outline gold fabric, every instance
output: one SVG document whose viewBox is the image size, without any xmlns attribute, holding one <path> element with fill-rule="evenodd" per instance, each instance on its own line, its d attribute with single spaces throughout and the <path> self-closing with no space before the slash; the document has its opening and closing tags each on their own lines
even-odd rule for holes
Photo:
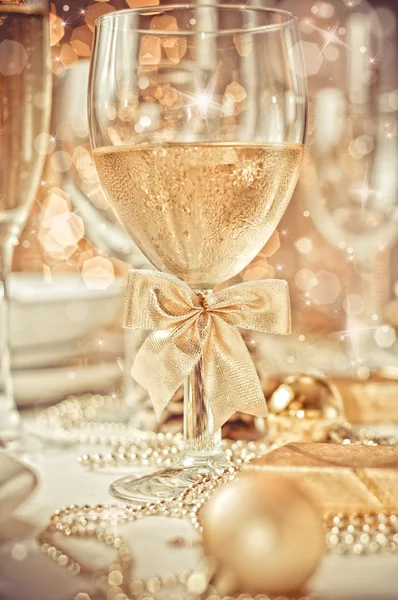
<svg viewBox="0 0 398 600">
<path fill-rule="evenodd" d="M 378 422 L 393 423 L 398 423 L 398 380 L 390 378 L 384 377 L 376 372 L 371 374 L 369 378 L 362 380 L 353 378 L 333 377 L 331 381 L 340 393 L 343 399 L 347 422 L 355 423 L 374 423 Z"/>
<path fill-rule="evenodd" d="M 326 511 L 347 511 L 351 512 L 392 509 L 397 511 L 398 505 L 398 455 L 396 447 L 384 446 L 347 445 L 318 443 L 290 443 L 244 466 L 244 470 L 260 470 L 279 477 L 291 479 L 298 483 L 313 499 L 316 504 Z"/>
<path fill-rule="evenodd" d="M 267 409 L 261 385 L 252 360 L 238 328 L 250 329 L 273 334 L 290 334 L 290 303 L 287 282 L 280 280 L 266 280 L 242 283 L 217 292 L 206 294 L 194 291 L 186 284 L 172 275 L 147 270 L 129 270 L 123 321 L 123 328 L 148 330 L 152 331 L 137 354 L 132 370 L 132 376 L 149 394 L 153 402 L 156 414 L 160 415 L 184 379 L 190 374 L 201 357 L 203 358 L 205 394 L 211 408 L 216 429 L 222 426 L 233 413 L 239 411 L 258 416 L 266 416 Z"/>
</svg>

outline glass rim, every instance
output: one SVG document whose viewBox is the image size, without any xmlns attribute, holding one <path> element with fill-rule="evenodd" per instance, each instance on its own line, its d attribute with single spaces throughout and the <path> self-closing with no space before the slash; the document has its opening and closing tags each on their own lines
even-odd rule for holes
<svg viewBox="0 0 398 600">
<path fill-rule="evenodd" d="M 206 35 L 210 36 L 237 35 L 241 35 L 278 30 L 297 22 L 297 17 L 292 13 L 288 11 L 266 7 L 219 3 L 215 4 L 204 4 L 191 3 L 187 4 L 178 4 L 159 6 L 161 5 L 125 9 L 118 11 L 112 11 L 97 18 L 95 22 L 96 28 L 105 21 L 117 19 L 121 17 L 140 13 L 144 16 L 152 14 L 162 14 L 173 10 L 206 9 L 215 9 L 220 8 L 242 12 L 247 12 L 271 14 L 276 14 L 285 18 L 281 23 L 261 25 L 245 28 L 235 28 L 204 32 L 192 30 L 166 30 L 133 28 L 132 31 L 146 35 L 158 35 L 174 37 L 177 36 L 189 36 Z"/>
</svg>

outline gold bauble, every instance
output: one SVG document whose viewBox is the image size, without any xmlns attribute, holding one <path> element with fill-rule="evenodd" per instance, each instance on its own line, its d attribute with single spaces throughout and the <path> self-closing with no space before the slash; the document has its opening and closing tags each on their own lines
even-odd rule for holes
<svg viewBox="0 0 398 600">
<path fill-rule="evenodd" d="M 308 497 L 294 483 L 259 472 L 241 474 L 236 481 L 217 490 L 205 505 L 202 513 L 204 550 L 206 555 L 216 560 L 217 568 L 214 584 L 219 595 L 246 593 L 251 594 L 289 595 L 300 590 L 315 570 L 324 552 L 324 535 L 320 516 Z"/>
<path fill-rule="evenodd" d="M 344 409 L 341 396 L 337 388 L 327 379 L 312 375 L 298 374 L 268 380 L 265 391 L 269 412 L 269 436 L 276 441 L 278 436 L 290 433 L 290 440 L 317 441 L 326 441 L 330 427 L 345 421 Z"/>
</svg>

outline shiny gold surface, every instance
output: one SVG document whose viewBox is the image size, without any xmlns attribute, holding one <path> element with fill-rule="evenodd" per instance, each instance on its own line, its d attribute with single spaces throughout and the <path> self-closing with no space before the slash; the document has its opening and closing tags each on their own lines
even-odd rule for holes
<svg viewBox="0 0 398 600">
<path fill-rule="evenodd" d="M 363 378 L 353 377 L 332 377 L 333 386 L 338 389 L 343 399 L 345 410 L 347 420 L 351 423 L 361 423 L 365 424 L 382 423 L 398 423 L 398 380 L 396 368 L 386 368 L 384 369 L 369 373 L 367 377 Z"/>
<path fill-rule="evenodd" d="M 291 439 L 305 441 L 323 441 L 327 439 L 329 427 L 345 420 L 344 409 L 341 396 L 338 390 L 329 380 L 319 377 L 303 374 L 298 374 L 285 377 L 271 378 L 266 382 L 265 391 L 269 412 L 269 436 L 276 441 L 279 436 L 288 433 Z"/>
<path fill-rule="evenodd" d="M 324 542 L 320 516 L 308 497 L 302 492 L 299 486 L 285 480 L 277 479 L 263 472 L 241 474 L 235 482 L 218 489 L 203 508 L 203 541 L 206 555 L 214 557 L 218 562 L 215 584 L 221 596 L 236 595 L 240 592 L 254 594 L 287 595 L 299 591 L 316 568 L 324 552 Z"/>
<path fill-rule="evenodd" d="M 290 443 L 254 461 L 244 468 L 248 470 L 260 470 L 301 484 L 303 488 L 323 510 L 339 511 L 394 510 L 398 509 L 398 452 L 395 446 L 375 446 L 310 443 Z"/>
</svg>

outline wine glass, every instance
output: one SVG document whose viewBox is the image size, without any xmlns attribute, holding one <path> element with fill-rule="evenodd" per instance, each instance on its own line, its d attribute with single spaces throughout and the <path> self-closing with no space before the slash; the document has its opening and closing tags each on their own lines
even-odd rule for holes
<svg viewBox="0 0 398 600">
<path fill-rule="evenodd" d="M 49 141 L 49 128 L 51 101 L 51 74 L 48 63 L 50 55 L 49 42 L 48 5 L 45 0 L 29 0 L 18 3 L 0 0 L 0 195 L 0 232 L 1 322 L 0 363 L 0 440 L 6 442 L 19 434 L 19 416 L 14 399 L 10 365 L 9 330 L 9 302 L 7 280 L 12 264 L 13 251 L 26 221 L 38 187 L 44 163 L 45 151 Z"/>
<path fill-rule="evenodd" d="M 90 137 L 96 166 L 101 182 L 131 238 L 157 269 L 175 275 L 204 297 L 218 285 L 238 274 L 255 257 L 274 231 L 291 197 L 299 175 L 304 150 L 307 110 L 307 88 L 299 31 L 295 17 L 287 12 L 247 6 L 186 4 L 128 10 L 106 15 L 97 20 L 91 64 L 89 88 Z M 177 466 L 140 478 L 128 475 L 111 485 L 111 494 L 131 502 L 153 501 L 169 498 L 182 491 L 200 476 L 221 471 L 229 465 L 221 450 L 221 432 L 214 429 L 210 403 L 204 392 L 201 359 L 185 383 L 184 431 L 186 454 Z"/>
<path fill-rule="evenodd" d="M 54 111 L 60 136 L 60 146 L 72 159 L 72 166 L 62 165 L 63 177 L 63 188 L 69 195 L 74 211 L 81 216 L 84 222 L 86 237 L 100 250 L 123 261 L 127 261 L 136 268 L 149 268 L 148 261 L 133 242 L 114 211 L 100 183 L 95 167 L 89 141 L 89 130 L 87 110 L 87 99 L 89 68 L 90 60 L 82 60 L 61 71 L 58 78 L 54 100 Z M 142 333 L 125 329 L 124 337 L 123 385 L 120 393 L 125 409 L 121 415 L 120 405 L 116 417 L 133 425 L 140 423 L 141 409 L 145 410 L 147 403 L 147 395 L 132 378 L 131 369 L 136 353 L 144 338 Z M 106 417 L 113 421 L 115 417 L 113 413 Z M 65 154 L 60 153 L 60 161 Z"/>
<path fill-rule="evenodd" d="M 389 286 L 385 263 L 377 258 L 392 247 L 398 235 L 397 191 L 398 187 L 398 147 L 395 130 L 396 114 L 380 112 L 378 96 L 370 106 L 361 104 L 360 110 L 355 106 L 348 106 L 342 91 L 335 89 L 326 89 L 319 93 L 316 100 L 316 124 L 313 136 L 313 151 L 306 162 L 304 170 L 306 177 L 302 178 L 302 186 L 314 225 L 328 243 L 346 253 L 347 272 L 351 264 L 351 276 L 347 283 L 347 274 L 344 279 L 346 295 L 345 301 L 346 329 L 339 334 L 346 344 L 347 354 L 347 366 L 366 373 L 370 369 L 376 370 L 393 359 L 374 343 L 374 335 L 377 330 L 386 338 L 394 331 L 385 321 L 385 301 Z M 325 123 L 325 115 L 335 115 L 338 126 L 332 131 Z"/>
</svg>

